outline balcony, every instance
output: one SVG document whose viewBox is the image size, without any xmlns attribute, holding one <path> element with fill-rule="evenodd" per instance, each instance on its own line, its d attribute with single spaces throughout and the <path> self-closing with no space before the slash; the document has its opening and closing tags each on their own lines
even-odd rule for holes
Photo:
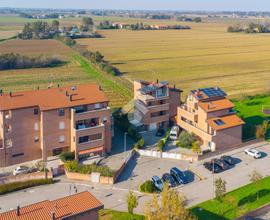
<svg viewBox="0 0 270 220">
<path fill-rule="evenodd" d="M 75 133 L 77 138 L 82 136 L 96 134 L 100 133 L 104 133 L 105 131 L 105 126 L 104 124 L 100 124 L 95 126 L 90 127 L 92 126 L 86 127 L 88 126 L 83 126 L 77 129 L 75 129 Z"/>
<path fill-rule="evenodd" d="M 75 108 L 74 110 L 73 108 L 71 113 L 74 121 L 83 120 L 92 118 L 96 118 L 104 116 L 108 117 L 109 120 L 110 114 L 110 108 L 108 107 L 105 108 L 104 108 L 99 109 L 91 110 L 80 111 L 76 113 Z"/>
<path fill-rule="evenodd" d="M 180 107 L 178 111 L 178 114 L 183 117 L 191 121 L 196 122 L 198 121 L 198 115 L 196 113 L 188 111 L 188 108 L 184 105 L 180 106 Z"/>
<path fill-rule="evenodd" d="M 150 119 L 150 123 L 158 123 L 162 122 L 169 121 L 169 114 L 166 114 L 162 115 L 152 116 Z"/>
<path fill-rule="evenodd" d="M 138 94 L 137 97 L 139 99 L 146 102 L 148 101 L 152 101 L 159 100 L 168 99 L 169 97 L 170 96 L 166 93 L 162 95 L 157 95 L 155 96 L 147 94 L 148 95 L 142 94 Z"/>
<path fill-rule="evenodd" d="M 77 150 L 78 152 L 81 151 L 89 150 L 93 148 L 99 147 L 103 147 L 105 143 L 104 140 L 105 139 L 97 139 L 99 140 L 94 140 L 82 143 L 78 143 L 77 146 Z"/>
<path fill-rule="evenodd" d="M 143 103 L 142 101 L 138 100 L 135 101 L 135 106 L 139 111 L 145 115 L 148 113 L 151 113 L 163 111 L 167 111 L 169 110 L 170 104 L 168 103 L 152 105 L 148 106 Z"/>
</svg>

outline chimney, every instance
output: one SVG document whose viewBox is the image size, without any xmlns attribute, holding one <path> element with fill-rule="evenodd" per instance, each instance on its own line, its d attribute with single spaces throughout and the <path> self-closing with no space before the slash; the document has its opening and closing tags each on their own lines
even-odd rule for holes
<svg viewBox="0 0 270 220">
<path fill-rule="evenodd" d="M 20 216 L 20 206 L 17 206 L 16 213 L 17 216 Z"/>
<path fill-rule="evenodd" d="M 173 87 L 175 90 L 176 86 L 175 83 Z"/>
<path fill-rule="evenodd" d="M 99 90 L 102 91 L 102 88 L 99 84 Z"/>
<path fill-rule="evenodd" d="M 159 83 L 159 79 L 158 80 L 157 78 L 156 83 Z"/>
<path fill-rule="evenodd" d="M 57 87 L 60 88 L 60 84 L 57 84 Z"/>
<path fill-rule="evenodd" d="M 51 220 L 56 220 L 56 217 L 55 212 L 52 212 L 51 215 Z"/>
<path fill-rule="evenodd" d="M 12 91 L 9 91 L 9 96 L 12 97 Z"/>
<path fill-rule="evenodd" d="M 69 99 L 72 103 L 73 100 L 72 99 L 73 95 L 71 95 L 70 94 Z"/>
<path fill-rule="evenodd" d="M 0 90 L 0 96 L 4 95 L 3 94 L 3 90 L 1 88 Z"/>
<path fill-rule="evenodd" d="M 69 96 L 67 89 L 65 93 L 67 97 L 68 96 Z"/>
<path fill-rule="evenodd" d="M 38 86 L 37 89 L 38 90 L 41 88 Z"/>
</svg>

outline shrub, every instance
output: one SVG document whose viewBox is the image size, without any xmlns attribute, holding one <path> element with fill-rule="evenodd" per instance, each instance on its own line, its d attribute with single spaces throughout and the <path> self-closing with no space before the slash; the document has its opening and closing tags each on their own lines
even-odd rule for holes
<svg viewBox="0 0 270 220">
<path fill-rule="evenodd" d="M 142 183 L 139 187 L 139 191 L 141 192 L 150 193 L 154 193 L 155 191 L 155 187 L 152 181 L 150 180 L 145 181 L 143 184 Z"/>
<path fill-rule="evenodd" d="M 66 162 L 67 161 L 71 161 L 75 159 L 75 153 L 73 152 L 64 152 L 62 153 L 61 153 L 59 157 L 61 160 L 61 161 Z"/>
<path fill-rule="evenodd" d="M 0 186 L 0 195 L 2 195 L 7 193 L 16 191 L 24 189 L 35 186 L 43 185 L 47 184 L 51 184 L 53 183 L 53 179 L 37 179 L 35 180 L 30 180 L 22 182 L 17 182 L 1 185 Z"/>
<path fill-rule="evenodd" d="M 163 147 L 165 146 L 165 143 L 164 139 L 162 139 L 158 142 L 157 147 L 159 151 L 163 151 Z"/>
<path fill-rule="evenodd" d="M 192 143 L 192 151 L 197 154 L 201 154 L 202 150 L 201 152 L 201 148 L 198 141 L 196 141 Z"/>
<path fill-rule="evenodd" d="M 135 128 L 131 125 L 130 125 L 127 131 L 129 136 L 135 141 L 139 141 L 142 137 L 141 136 Z"/>
<path fill-rule="evenodd" d="M 112 177 L 113 177 L 115 173 L 116 172 L 112 170 L 107 166 L 99 166 L 95 164 L 87 165 L 78 164 L 78 162 L 74 160 L 75 161 L 69 161 L 65 162 L 65 169 L 70 172 L 74 172 L 84 174 L 91 174 L 92 172 L 96 172 L 100 173 L 101 176 Z"/>
<path fill-rule="evenodd" d="M 143 138 L 142 137 L 139 141 L 134 144 L 134 148 L 139 149 L 140 149 L 145 146 L 144 145 L 145 142 Z"/>
<path fill-rule="evenodd" d="M 192 146 L 192 143 L 196 141 L 196 139 L 194 135 L 189 133 L 185 131 L 181 132 L 181 133 L 179 137 L 179 140 L 177 144 L 180 147 L 185 148 L 189 148 L 189 150 Z"/>
</svg>

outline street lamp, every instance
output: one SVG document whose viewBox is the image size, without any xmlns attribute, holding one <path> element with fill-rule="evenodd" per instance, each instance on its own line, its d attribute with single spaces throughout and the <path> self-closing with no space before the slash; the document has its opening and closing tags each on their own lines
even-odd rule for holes
<svg viewBox="0 0 270 220">
<path fill-rule="evenodd" d="M 127 132 L 125 132 L 124 135 L 124 151 L 126 155 L 127 145 L 127 139 L 126 141 L 127 137 Z"/>
</svg>

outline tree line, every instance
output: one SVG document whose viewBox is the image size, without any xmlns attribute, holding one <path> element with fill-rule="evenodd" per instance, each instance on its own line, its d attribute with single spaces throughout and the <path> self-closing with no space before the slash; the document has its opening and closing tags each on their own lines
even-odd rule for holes
<svg viewBox="0 0 270 220">
<path fill-rule="evenodd" d="M 246 26 L 240 24 L 236 24 L 228 27 L 227 32 L 234 33 L 240 32 L 249 33 L 270 33 L 270 25 L 268 24 L 261 24 L 253 23 L 254 22 L 250 23 Z"/>
<path fill-rule="evenodd" d="M 177 17 L 176 19 L 177 21 L 190 22 L 194 22 L 198 23 L 202 22 L 202 21 L 201 17 L 189 18 L 191 17 L 182 16 L 181 17 Z"/>
<path fill-rule="evenodd" d="M 5 54 L 0 54 L 0 70 L 22 69 L 31 68 L 39 68 L 52 67 L 64 64 L 65 63 L 61 60 L 55 57 L 47 57 L 43 56 L 33 57 L 24 56 L 19 54 L 9 53 Z"/>
</svg>

